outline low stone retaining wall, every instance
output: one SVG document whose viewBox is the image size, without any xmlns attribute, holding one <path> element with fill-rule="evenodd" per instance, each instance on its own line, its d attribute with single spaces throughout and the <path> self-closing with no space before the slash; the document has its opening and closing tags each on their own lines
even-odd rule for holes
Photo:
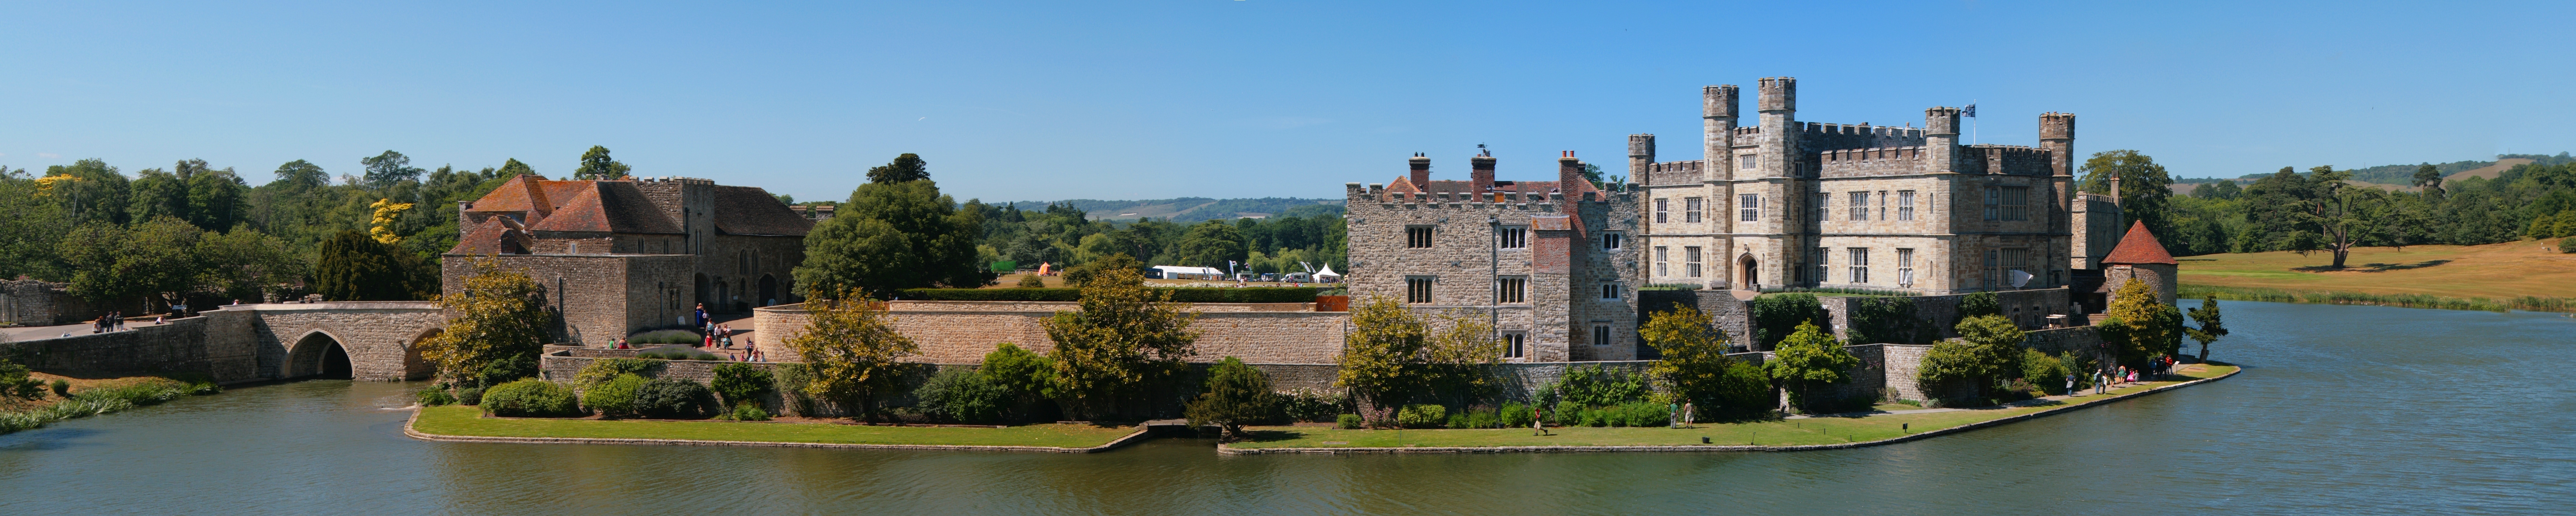
<svg viewBox="0 0 2576 516">
<path fill-rule="evenodd" d="M 1847 443 L 1789 446 L 1727 445 L 1593 446 L 1509 446 L 1487 447 L 1357 447 L 1335 448 L 1237 448 L 1227 444 L 1219 444 L 1218 450 L 1221 454 L 1238 455 L 1285 454 L 1406 453 L 1508 453 L 1591 452 L 1773 452 L 1835 450 L 1887 445 L 1921 440 L 2063 413 L 2224 379 L 2243 373 L 2242 365 L 2237 370 L 2215 377 L 2174 384 L 2088 402 L 1886 439 Z"/>
<path fill-rule="evenodd" d="M 730 446 L 808 448 L 906 450 L 1074 453 L 1099 453 L 1140 441 L 1150 434 L 1142 426 L 1135 432 L 1099 446 L 1079 448 L 1024 446 L 921 445 L 908 445 L 735 441 L 669 439 L 497 437 L 479 436 L 462 436 L 430 434 L 416 430 L 412 424 L 419 418 L 420 408 L 415 408 L 411 417 L 404 424 L 404 435 L 417 439 L 433 441 L 491 443 L 536 444 L 598 444 L 692 446 Z"/>
<path fill-rule="evenodd" d="M 1350 315 L 1346 312 L 1315 312 L 1313 303 L 1195 303 L 1186 306 L 1201 315 L 1193 327 L 1200 332 L 1193 361 L 1214 362 L 1230 355 L 1252 363 L 1331 363 L 1341 347 Z M 894 301 L 886 304 L 898 331 L 918 343 L 922 353 L 910 360 L 931 363 L 976 363 L 1005 341 L 1042 353 L 1052 350 L 1053 342 L 1046 334 L 1041 322 L 1059 311 L 1077 311 L 1078 302 L 1004 302 Z M 797 361 L 795 353 L 781 343 L 801 333 L 810 318 L 801 303 L 755 309 L 753 328 L 761 351 L 782 361 Z"/>
</svg>

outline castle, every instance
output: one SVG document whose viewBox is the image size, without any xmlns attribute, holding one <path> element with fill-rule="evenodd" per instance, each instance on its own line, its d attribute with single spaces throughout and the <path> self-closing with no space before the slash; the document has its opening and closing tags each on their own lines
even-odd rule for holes
<svg viewBox="0 0 2576 516">
<path fill-rule="evenodd" d="M 1797 122 L 1796 80 L 1777 76 L 1759 80 L 1756 124 L 1739 128 L 1738 87 L 1721 85 L 1703 88 L 1704 160 L 1657 162 L 1654 135 L 1629 136 L 1630 174 L 1641 184 L 1648 207 L 1645 234 L 1654 250 L 1652 282 L 1692 284 L 1714 289 L 1757 290 L 1774 287 L 1846 287 L 1933 295 L 2069 285 L 2070 267 L 2088 255 L 2073 253 L 2073 166 L 2074 114 L 2040 114 L 2040 146 L 1964 145 L 1958 140 L 1961 109 L 1946 107 L 1927 108 L 1922 128 Z"/>
<path fill-rule="evenodd" d="M 519 175 L 478 200 L 459 203 L 461 240 L 441 259 L 446 292 L 460 292 L 475 257 L 496 257 L 504 268 L 527 273 L 549 291 L 548 300 L 562 317 L 554 336 L 560 343 L 598 346 L 641 329 L 684 325 L 700 303 L 712 313 L 745 313 L 754 307 L 797 302 L 790 270 L 803 261 L 803 237 L 814 224 L 759 187 L 722 186 L 708 180 L 689 178 L 646 178 L 634 180 L 547 180 Z"/>
</svg>

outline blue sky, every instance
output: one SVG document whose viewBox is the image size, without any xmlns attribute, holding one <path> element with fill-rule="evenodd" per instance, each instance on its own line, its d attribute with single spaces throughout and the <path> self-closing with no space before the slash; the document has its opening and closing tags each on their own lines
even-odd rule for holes
<svg viewBox="0 0 2576 516">
<path fill-rule="evenodd" d="M 683 175 L 757 186 L 809 200 L 844 198 L 868 168 L 904 151 L 923 154 L 947 193 L 985 199 L 1339 196 L 1342 182 L 1381 182 L 1401 174 L 1411 152 L 1429 152 L 1440 176 L 1461 175 L 1476 143 L 1494 147 L 1504 179 L 1552 177 L 1552 158 L 1565 149 L 1612 170 L 1623 170 L 1625 134 L 1658 133 L 1662 160 L 1697 159 L 1699 86 L 1743 84 L 1771 75 L 1799 78 L 1801 121 L 1919 125 L 1923 107 L 1979 103 L 1981 142 L 2033 145 L 2038 112 L 2078 113 L 2078 152 L 2138 148 L 2184 177 L 2234 176 L 2292 166 L 2362 166 L 2576 150 L 2576 96 L 2568 95 L 2571 3 L 2518 4 L 1926 2 L 1922 3 L 1674 2 L 1431 3 L 1189 0 L 1114 4 L 921 2 L 790 5 L 470 2 L 257 4 L 131 3 L 0 3 L 0 165 L 38 169 L 94 156 L 130 172 L 200 157 L 263 184 L 280 162 L 306 158 L 336 173 L 358 173 L 358 159 L 392 148 L 427 166 L 492 167 L 513 156 L 559 178 L 590 145 L 606 145 L 641 175 Z"/>
</svg>

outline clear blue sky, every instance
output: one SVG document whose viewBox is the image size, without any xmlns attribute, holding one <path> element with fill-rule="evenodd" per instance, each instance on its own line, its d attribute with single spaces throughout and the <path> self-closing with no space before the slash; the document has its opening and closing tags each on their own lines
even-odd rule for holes
<svg viewBox="0 0 2576 516">
<path fill-rule="evenodd" d="M 1919 125 L 1925 107 L 1979 103 L 1981 142 L 2032 145 L 2038 112 L 2079 114 L 2079 152 L 2138 148 L 2185 177 L 2234 176 L 2292 166 L 2362 166 L 2576 150 L 2576 95 L 2569 95 L 2572 4 L 2157 2 L 2128 6 L 2065 2 L 1928 2 L 1924 3 L 1682 2 L 1427 3 L 1192 0 L 1119 4 L 930 2 L 753 6 L 741 1 L 701 5 L 326 2 L 309 4 L 83 3 L 0 4 L 0 166 L 35 168 L 96 157 L 129 171 L 200 157 L 264 184 L 280 162 L 307 158 L 337 174 L 359 172 L 358 158 L 397 149 L 424 166 L 489 167 L 513 156 L 561 178 L 587 146 L 606 145 L 640 175 L 684 175 L 757 186 L 807 199 L 843 199 L 868 167 L 905 151 L 923 154 L 946 192 L 985 199 L 1339 196 L 1342 182 L 1382 182 L 1402 173 L 1405 156 L 1429 152 L 1440 175 L 1461 176 L 1475 143 L 1493 145 L 1505 179 L 1550 177 L 1558 150 L 1622 171 L 1625 134 L 1660 134 L 1663 160 L 1696 159 L 1699 86 L 1728 83 L 1750 87 L 1760 76 L 1797 76 L 1802 121 Z"/>
</svg>

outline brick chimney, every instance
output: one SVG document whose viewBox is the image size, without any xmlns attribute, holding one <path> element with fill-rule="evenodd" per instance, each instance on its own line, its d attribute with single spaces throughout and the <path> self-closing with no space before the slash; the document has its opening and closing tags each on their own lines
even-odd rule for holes
<svg viewBox="0 0 2576 516">
<path fill-rule="evenodd" d="M 1419 191 L 1427 193 L 1430 179 L 1430 161 L 1423 153 L 1416 153 L 1409 161 L 1411 181 Z"/>
<path fill-rule="evenodd" d="M 1560 169 L 1559 190 L 1569 199 L 1575 199 L 1582 192 L 1588 190 L 1588 181 L 1584 175 L 1584 164 L 1574 156 L 1574 151 L 1564 151 L 1559 160 Z"/>
<path fill-rule="evenodd" d="M 1495 186 L 1495 176 L 1496 158 L 1481 154 L 1471 158 L 1471 177 L 1474 195 L 1487 196 Z"/>
</svg>

